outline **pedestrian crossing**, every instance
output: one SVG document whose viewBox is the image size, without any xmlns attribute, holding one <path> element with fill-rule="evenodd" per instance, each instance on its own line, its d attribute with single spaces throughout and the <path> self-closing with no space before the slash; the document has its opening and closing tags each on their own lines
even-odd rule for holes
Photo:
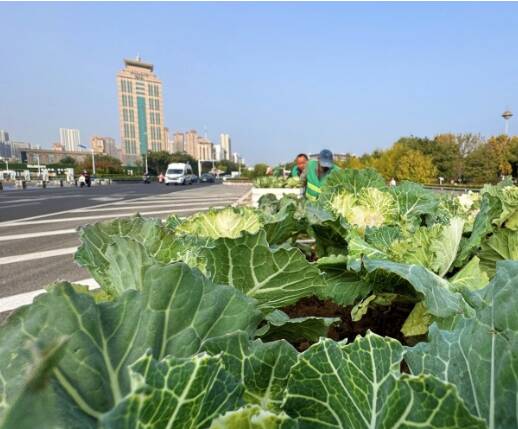
<svg viewBox="0 0 518 429">
<path fill-rule="evenodd" d="M 0 222 L 0 313 L 11 311 L 16 307 L 30 303 L 34 297 L 43 292 L 45 286 L 59 280 L 64 280 L 86 284 L 93 288 L 99 287 L 89 276 L 88 272 L 74 263 L 73 256 L 79 244 L 78 227 L 90 223 L 105 221 L 119 217 L 128 217 L 137 214 L 162 219 L 172 214 L 182 217 L 213 208 L 219 208 L 240 203 L 250 190 L 248 186 L 228 186 L 220 184 L 207 187 L 201 187 L 164 194 L 152 195 L 126 200 L 115 200 L 98 204 L 94 200 L 88 207 L 54 212 Z"/>
</svg>

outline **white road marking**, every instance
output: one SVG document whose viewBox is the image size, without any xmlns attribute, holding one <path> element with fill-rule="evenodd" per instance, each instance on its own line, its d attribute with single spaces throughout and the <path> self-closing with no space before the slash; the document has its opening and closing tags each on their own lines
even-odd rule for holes
<svg viewBox="0 0 518 429">
<path fill-rule="evenodd" d="M 4 223 L 0 223 L 0 227 L 5 227 L 24 226 L 44 224 L 63 222 L 70 222 L 88 220 L 92 220 L 104 218 L 129 217 L 137 213 L 131 212 L 129 213 L 121 213 L 105 215 L 86 216 L 69 218 L 47 219 L 41 220 L 14 222 Z M 204 206 L 206 207 L 198 207 L 191 209 L 175 209 L 154 211 L 140 212 L 140 216 L 146 216 L 160 214 L 169 214 L 185 212 L 185 213 L 202 211 L 210 208 L 219 209 L 224 208 L 224 206 L 216 206 L 210 207 Z"/>
<path fill-rule="evenodd" d="M 0 222 L 0 227 L 5 226 L 10 226 L 13 224 L 17 224 L 23 221 L 39 219 L 46 217 L 69 213 L 73 210 L 77 209 L 67 209 L 69 210 L 58 211 L 30 217 L 18 219 L 2 222 Z M 110 203 L 105 203 L 86 207 L 90 208 L 100 207 L 107 206 L 115 203 L 112 202 L 108 202 Z M 137 199 L 135 199 L 125 200 L 128 201 L 133 201 Z"/>
<path fill-rule="evenodd" d="M 50 231 L 38 232 L 33 233 L 17 234 L 12 235 L 0 236 L 0 241 L 8 241 L 24 239 L 44 237 L 57 235 L 72 234 L 77 232 L 77 230 L 72 228 L 73 229 L 66 229 Z"/>
<path fill-rule="evenodd" d="M 0 258 L 0 265 L 23 262 L 40 259 L 58 256 L 67 255 L 74 253 L 77 249 L 77 247 L 71 247 L 67 248 L 57 249 L 46 251 L 42 251 L 24 254 L 18 255 L 9 256 Z"/>
<path fill-rule="evenodd" d="M 47 292 L 45 289 L 40 289 L 32 291 L 1 298 L 0 299 L 0 313 L 13 310 L 21 306 L 31 304 L 35 297 Z M 91 290 L 98 289 L 100 286 L 95 280 L 90 278 L 72 282 L 70 282 L 87 286 Z"/>
<path fill-rule="evenodd" d="M 78 209 L 71 212 L 72 213 L 90 212 L 111 211 L 116 210 L 120 211 L 124 211 L 136 209 L 143 209 L 167 207 L 180 207 L 205 205 L 211 201 L 198 201 L 200 202 L 185 203 L 171 202 L 164 204 L 157 204 L 149 203 L 145 205 L 128 205 L 114 206 L 98 208 L 94 208 Z M 224 200 L 212 201 L 214 203 L 218 202 L 231 204 L 234 201 L 226 199 L 228 200 Z"/>
<path fill-rule="evenodd" d="M 4 209 L 12 207 L 19 207 L 23 206 L 40 204 L 40 202 L 28 202 L 24 203 L 19 203 L 7 205 L 4 205 L 0 206 L 0 209 Z"/>
<path fill-rule="evenodd" d="M 95 198 L 90 198 L 90 200 L 95 201 L 102 201 L 109 202 L 118 201 L 124 198 L 120 197 L 97 197 Z"/>
</svg>

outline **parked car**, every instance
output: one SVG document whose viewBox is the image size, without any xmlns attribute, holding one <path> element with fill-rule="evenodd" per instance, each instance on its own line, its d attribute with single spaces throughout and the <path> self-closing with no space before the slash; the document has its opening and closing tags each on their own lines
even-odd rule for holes
<svg viewBox="0 0 518 429">
<path fill-rule="evenodd" d="M 184 185 L 193 183 L 193 173 L 190 164 L 186 163 L 172 163 L 168 165 L 165 177 L 165 185 L 174 184 L 180 184 Z"/>
<path fill-rule="evenodd" d="M 205 173 L 201 175 L 201 182 L 210 183 L 214 183 L 215 181 L 215 176 L 209 173 Z"/>
<path fill-rule="evenodd" d="M 199 177 L 195 174 L 193 174 L 192 177 L 192 183 L 199 183 Z"/>
</svg>

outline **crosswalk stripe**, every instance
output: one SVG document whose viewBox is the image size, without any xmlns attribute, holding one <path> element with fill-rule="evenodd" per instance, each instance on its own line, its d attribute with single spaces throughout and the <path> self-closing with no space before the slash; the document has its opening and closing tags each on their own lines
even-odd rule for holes
<svg viewBox="0 0 518 429">
<path fill-rule="evenodd" d="M 32 291 L 9 296 L 7 297 L 0 298 L 0 313 L 13 310 L 21 306 L 31 304 L 35 297 L 47 292 L 45 289 L 39 289 Z M 98 283 L 93 279 L 90 278 L 72 282 L 73 283 L 79 284 L 87 286 L 91 291 L 100 287 Z"/>
<path fill-rule="evenodd" d="M 73 228 L 69 229 L 66 229 L 50 231 L 39 232 L 31 233 L 19 234 L 0 236 L 0 241 L 10 241 L 15 240 L 35 238 L 51 236 L 58 235 L 72 234 L 77 232 L 77 230 Z"/>
<path fill-rule="evenodd" d="M 0 265 L 4 265 L 14 263 L 24 262 L 34 260 L 46 258 L 71 254 L 77 250 L 77 247 L 71 247 L 67 248 L 57 249 L 46 251 L 42 251 L 24 254 L 20 255 L 16 255 L 4 257 L 0 257 Z"/>
<path fill-rule="evenodd" d="M 157 204 L 149 203 L 145 205 L 125 205 L 108 207 L 96 208 L 83 208 L 74 210 L 69 213 L 93 212 L 110 211 L 117 210 L 121 211 L 128 210 L 147 208 L 174 207 L 193 207 L 201 205 L 205 205 L 211 201 L 201 201 L 199 202 L 185 203 L 171 202 L 163 204 Z M 234 201 L 230 200 L 217 201 L 218 202 L 231 204 Z M 216 201 L 212 201 L 215 203 Z"/>
<path fill-rule="evenodd" d="M 134 213 L 121 213 L 105 215 L 86 216 L 69 218 L 47 219 L 42 220 L 28 221 L 0 224 L 0 227 L 5 227 L 24 226 L 44 224 L 64 222 L 70 222 L 88 220 L 93 220 L 102 218 L 106 218 L 127 217 L 136 214 Z M 214 206 L 212 207 L 199 207 L 191 209 L 182 209 L 174 210 L 176 209 L 143 212 L 139 212 L 141 216 L 149 216 L 147 215 L 182 213 L 196 212 L 211 208 L 216 209 L 224 208 L 224 206 Z"/>
</svg>

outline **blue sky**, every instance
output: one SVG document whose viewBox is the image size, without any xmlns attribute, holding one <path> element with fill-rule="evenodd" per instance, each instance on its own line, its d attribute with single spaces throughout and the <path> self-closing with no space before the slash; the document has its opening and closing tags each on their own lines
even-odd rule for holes
<svg viewBox="0 0 518 429">
<path fill-rule="evenodd" d="M 500 114 L 506 107 L 515 108 L 517 114 L 509 129 L 518 133 L 518 4 L 506 3 L 85 3 L 0 3 L 1 30 L 0 55 L 0 128 L 9 131 L 12 139 L 50 146 L 58 137 L 58 127 L 80 128 L 83 144 L 93 135 L 107 135 L 119 138 L 115 75 L 123 67 L 122 58 L 139 55 L 155 65 L 155 71 L 164 83 L 166 125 L 173 131 L 195 128 L 217 141 L 220 132 L 229 132 L 234 146 L 249 162 L 288 160 L 300 151 L 313 152 L 325 147 L 338 152 L 361 153 L 390 146 L 400 135 L 432 136 L 444 132 L 473 132 L 488 136 L 504 130 Z"/>
</svg>

